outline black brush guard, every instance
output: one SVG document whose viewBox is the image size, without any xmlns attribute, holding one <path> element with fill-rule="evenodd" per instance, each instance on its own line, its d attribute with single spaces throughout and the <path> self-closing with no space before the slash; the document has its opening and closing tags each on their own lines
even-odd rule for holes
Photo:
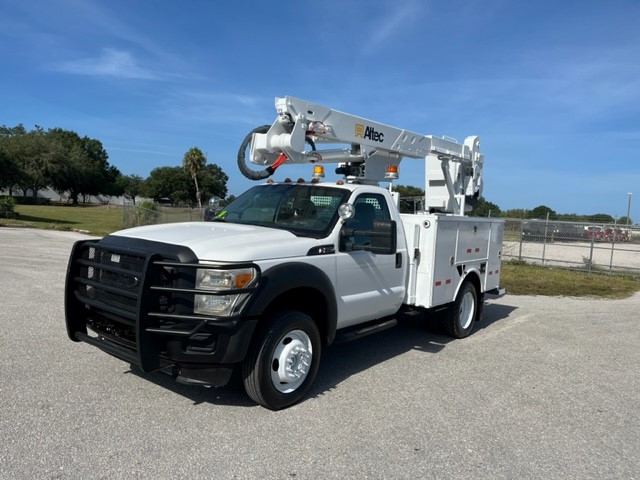
<svg viewBox="0 0 640 480">
<path fill-rule="evenodd" d="M 193 314 L 194 294 L 225 295 L 254 292 L 260 283 L 260 268 L 252 263 L 214 264 L 199 264 L 191 249 L 154 242 L 116 237 L 106 237 L 101 241 L 81 241 L 74 244 L 67 271 L 65 301 L 67 332 L 71 340 L 89 343 L 109 354 L 140 367 L 145 373 L 170 367 L 179 375 L 197 377 L 186 373 L 236 363 L 244 358 L 255 326 L 256 320 L 242 319 L 238 313 L 233 317 L 216 317 Z M 239 268 L 254 268 L 257 276 L 251 287 L 214 292 L 195 288 L 196 268 L 234 269 Z"/>
</svg>

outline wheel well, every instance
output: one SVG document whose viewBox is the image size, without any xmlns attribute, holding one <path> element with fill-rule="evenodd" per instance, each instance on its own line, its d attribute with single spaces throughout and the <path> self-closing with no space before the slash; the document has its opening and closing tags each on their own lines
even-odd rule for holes
<svg viewBox="0 0 640 480">
<path fill-rule="evenodd" d="M 469 272 L 465 277 L 463 281 L 469 281 L 473 285 L 476 290 L 477 295 L 479 302 L 481 298 L 481 284 L 480 279 L 477 273 L 475 272 Z"/>
<path fill-rule="evenodd" d="M 328 340 L 328 323 L 327 318 L 328 312 L 326 300 L 321 292 L 313 288 L 307 287 L 302 287 L 289 290 L 281 294 L 277 297 L 273 299 L 263 314 L 267 316 L 279 310 L 297 310 L 311 317 L 316 324 L 320 332 L 323 344 L 326 344 Z"/>
</svg>

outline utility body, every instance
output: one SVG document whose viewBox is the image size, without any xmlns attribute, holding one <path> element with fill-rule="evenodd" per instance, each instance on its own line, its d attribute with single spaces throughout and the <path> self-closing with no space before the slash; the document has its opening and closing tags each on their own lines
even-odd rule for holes
<svg viewBox="0 0 640 480">
<path fill-rule="evenodd" d="M 240 370 L 248 396 L 266 408 L 281 409 L 301 400 L 311 385 L 319 365 L 321 350 L 336 341 L 354 339 L 393 326 L 402 310 L 437 312 L 448 334 L 459 339 L 468 335 L 481 317 L 485 293 L 499 293 L 500 265 L 503 225 L 499 219 L 465 217 L 464 213 L 482 192 L 482 162 L 478 137 L 469 137 L 463 143 L 401 130 L 291 97 L 276 98 L 277 120 L 250 133 L 240 147 L 237 161 L 244 176 L 262 181 L 285 163 L 313 163 L 315 177 L 322 176 L 322 163 L 336 163 L 344 179 L 332 182 L 292 180 L 261 182 L 222 209 L 212 221 L 144 226 L 113 233 L 99 240 L 79 241 L 73 248 L 67 273 L 65 305 L 68 336 L 73 340 L 87 342 L 146 371 L 165 371 L 184 383 L 217 386 L 226 385 L 235 369 Z M 391 187 L 402 157 L 425 159 L 425 210 L 415 214 L 400 214 L 398 196 Z M 251 162 L 266 167 L 261 171 L 248 168 L 245 156 L 248 149 Z M 318 149 L 322 144 L 347 144 L 348 148 Z M 386 180 L 388 188 L 377 186 Z"/>
</svg>

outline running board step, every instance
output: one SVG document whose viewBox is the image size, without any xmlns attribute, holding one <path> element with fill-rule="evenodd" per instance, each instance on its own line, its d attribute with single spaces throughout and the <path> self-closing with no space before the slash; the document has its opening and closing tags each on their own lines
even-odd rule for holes
<svg viewBox="0 0 640 480">
<path fill-rule="evenodd" d="M 397 319 L 393 318 L 392 319 L 388 319 L 374 323 L 368 323 L 364 326 L 354 329 L 347 329 L 343 332 L 337 332 L 334 343 L 342 343 L 364 337 L 393 327 L 397 325 Z"/>
</svg>

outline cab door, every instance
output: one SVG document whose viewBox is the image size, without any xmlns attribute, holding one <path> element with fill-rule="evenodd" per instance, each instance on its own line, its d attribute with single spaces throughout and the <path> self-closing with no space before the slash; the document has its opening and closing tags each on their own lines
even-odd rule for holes
<svg viewBox="0 0 640 480">
<path fill-rule="evenodd" d="M 407 270 L 407 252 L 402 225 L 397 225 L 398 238 L 396 251 L 389 254 L 381 254 L 363 250 L 350 250 L 344 246 L 348 244 L 361 246 L 371 244 L 371 235 L 359 234 L 341 240 L 337 260 L 338 329 L 365 321 L 372 320 L 397 313 L 405 296 L 405 278 Z M 353 201 L 355 215 L 344 223 L 341 229 L 356 229 L 356 231 L 372 230 L 374 220 L 392 220 L 385 196 L 378 192 L 366 192 L 358 194 Z"/>
</svg>

